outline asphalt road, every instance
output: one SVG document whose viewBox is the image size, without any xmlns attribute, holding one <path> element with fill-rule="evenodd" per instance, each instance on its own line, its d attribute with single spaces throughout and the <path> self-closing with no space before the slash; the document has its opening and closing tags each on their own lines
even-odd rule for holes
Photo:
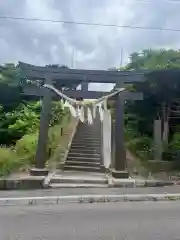
<svg viewBox="0 0 180 240">
<path fill-rule="evenodd" d="M 29 197 L 36 196 L 34 197 L 51 196 L 61 196 L 72 195 L 93 194 L 143 194 L 150 194 L 171 193 L 180 193 L 180 186 L 168 186 L 166 187 L 156 187 L 136 188 L 68 188 L 54 189 L 34 190 L 30 190 L 16 191 L 18 190 L 10 191 L 0 191 L 0 198 L 7 197 Z"/>
<path fill-rule="evenodd" d="M 144 203 L 125 203 L 87 204 L 83 205 L 79 204 L 70 204 L 47 206 L 9 207 L 1 208 L 0 221 L 0 239 L 7 240 L 60 240 L 79 240 L 83 239 L 90 240 L 154 240 L 176 240 L 180 239 L 180 204 L 177 202 L 162 202 L 154 203 L 146 202 Z"/>
</svg>

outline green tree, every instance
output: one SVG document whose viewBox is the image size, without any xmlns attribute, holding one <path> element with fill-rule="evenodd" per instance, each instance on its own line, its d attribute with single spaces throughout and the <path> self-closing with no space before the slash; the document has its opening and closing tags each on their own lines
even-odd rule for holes
<svg viewBox="0 0 180 240">
<path fill-rule="evenodd" d="M 176 115 L 180 113 L 178 106 L 178 101 L 180 94 L 180 84 L 179 80 L 180 68 L 180 51 L 170 50 L 153 50 L 150 49 L 141 51 L 140 53 L 135 53 L 131 54 L 130 58 L 130 62 L 124 68 L 128 70 L 137 69 L 146 69 L 150 70 L 150 73 L 146 75 L 146 81 L 142 83 L 134 84 L 137 91 L 143 92 L 144 96 L 144 100 L 135 102 L 132 104 L 127 105 L 127 111 L 131 112 L 137 115 L 139 121 L 139 125 L 138 127 L 141 133 L 152 135 L 153 130 L 152 125 L 153 127 L 152 121 L 158 118 L 162 119 L 164 128 L 164 139 L 166 142 L 168 138 L 169 126 L 169 121 L 172 115 Z"/>
</svg>

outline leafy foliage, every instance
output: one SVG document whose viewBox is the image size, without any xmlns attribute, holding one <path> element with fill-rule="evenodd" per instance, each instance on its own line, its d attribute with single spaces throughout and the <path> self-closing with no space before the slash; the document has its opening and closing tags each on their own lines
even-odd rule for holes
<svg viewBox="0 0 180 240">
<path fill-rule="evenodd" d="M 152 159 L 152 140 L 148 137 L 146 136 L 142 136 L 138 138 L 132 138 L 127 144 L 128 149 L 136 155 L 141 160 L 147 160 Z"/>
<path fill-rule="evenodd" d="M 40 103 L 38 102 L 34 102 L 36 103 L 21 104 L 14 110 L 10 112 L 5 113 L 3 121 L 0 123 L 0 127 L 4 134 L 3 135 L 1 139 L 1 144 L 11 144 L 25 135 L 25 134 L 34 132 L 38 127 L 39 126 L 40 112 Z"/>
<path fill-rule="evenodd" d="M 21 96 L 21 88 L 22 84 L 27 84 L 27 80 L 22 75 L 18 67 L 13 64 L 7 64 L 0 67 L 0 144 L 8 146 L 12 146 L 8 148 L 4 147 L 0 148 L 0 176 L 8 174 L 16 169 L 18 169 L 23 166 L 32 166 L 34 163 L 35 156 L 38 138 L 38 132 L 40 121 L 41 101 L 35 101 L 32 99 Z M 49 148 L 51 151 L 54 150 L 58 143 L 60 131 L 59 124 L 63 125 L 62 124 L 63 118 L 70 116 L 67 108 L 63 109 L 60 102 L 52 102 L 52 109 L 50 125 L 50 135 Z M 50 66 L 48 67 L 55 68 L 61 67 L 59 65 L 55 66 Z M 61 66 L 62 68 L 66 68 L 65 66 Z M 71 87 L 69 83 L 68 87 Z M 68 121 L 67 117 L 66 119 L 67 123 Z"/>
<path fill-rule="evenodd" d="M 137 69 L 153 69 L 151 70 L 160 69 L 175 69 L 180 67 L 180 52 L 178 49 L 177 51 L 172 49 L 167 50 L 165 49 L 159 49 L 155 50 L 149 49 L 145 49 L 138 53 L 139 52 L 135 52 L 130 55 L 130 63 L 126 65 L 126 70 Z"/>
<path fill-rule="evenodd" d="M 17 141 L 15 146 L 15 150 L 18 156 L 23 159 L 24 163 L 33 165 L 35 164 L 34 159 L 35 161 L 35 156 L 36 150 L 38 139 L 38 134 L 36 133 L 32 133 L 30 134 L 24 135 L 21 139 Z"/>
<path fill-rule="evenodd" d="M 8 128 L 12 133 L 14 135 L 18 136 L 22 136 L 28 132 L 30 133 L 35 131 L 37 128 L 39 124 L 39 113 L 40 107 L 39 103 L 33 103 L 35 104 L 30 104 L 24 105 L 26 104 L 20 104 L 20 106 L 14 111 L 6 114 L 7 119 L 11 119 L 11 123 L 13 119 L 13 123 L 8 126 Z"/>
<path fill-rule="evenodd" d="M 67 116 L 69 113 L 69 111 L 67 107 L 63 108 L 61 102 L 53 102 L 52 107 L 51 117 L 50 126 L 53 126 L 57 124 L 60 124 L 66 115 Z"/>
<path fill-rule="evenodd" d="M 177 128 L 180 124 L 180 107 L 179 109 L 180 83 L 179 79 L 180 71 L 180 51 L 160 49 L 161 50 L 154 50 L 148 49 L 138 53 L 136 52 L 130 55 L 130 62 L 125 66 L 123 70 L 131 70 L 135 69 L 138 70 L 142 69 L 153 70 L 148 74 L 146 76 L 146 82 L 134 84 L 136 91 L 143 93 L 144 97 L 143 101 L 128 102 L 126 105 L 126 137 L 129 141 L 134 138 L 137 139 L 130 143 L 131 149 L 137 153 L 142 147 L 139 143 L 140 139 L 146 142 L 152 142 L 153 136 L 153 121 L 156 119 L 161 119 L 163 124 L 163 130 L 164 128 L 164 123 L 168 122 L 169 128 L 169 134 L 168 138 L 169 144 L 168 146 L 164 145 L 164 151 L 167 151 L 171 156 L 178 149 L 179 145 L 178 137 L 176 136 Z M 150 147 L 153 151 L 153 145 L 148 145 Z M 146 136 L 149 140 L 143 138 Z M 132 115 L 133 117 L 133 125 L 132 122 Z"/>
<path fill-rule="evenodd" d="M 22 163 L 20 159 L 18 159 L 16 152 L 11 149 L 12 148 L 1 147 L 0 150 L 0 177 L 5 176 L 12 172 L 12 171 L 16 170 L 20 167 Z"/>
</svg>

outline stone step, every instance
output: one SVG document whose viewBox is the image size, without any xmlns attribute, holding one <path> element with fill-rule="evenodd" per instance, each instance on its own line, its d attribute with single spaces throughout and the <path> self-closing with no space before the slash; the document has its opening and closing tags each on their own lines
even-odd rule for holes
<svg viewBox="0 0 180 240">
<path fill-rule="evenodd" d="M 81 166 L 85 165 L 89 166 L 93 166 L 97 165 L 96 166 L 100 165 L 100 159 L 96 160 L 98 159 L 85 159 L 81 158 L 83 159 L 73 158 L 70 157 L 66 159 L 65 164 L 66 166 L 66 164 L 69 165 L 83 165 Z M 75 162 L 75 164 L 72 163 Z"/>
<path fill-rule="evenodd" d="M 90 148 L 87 149 L 83 147 L 78 148 L 74 147 L 71 147 L 68 154 L 72 153 L 79 154 L 79 153 L 82 154 L 93 154 L 91 155 L 96 154 L 100 154 L 101 151 L 99 147 L 99 149 L 94 149 L 96 148 L 88 149 Z"/>
<path fill-rule="evenodd" d="M 96 133 L 96 132 L 100 133 L 101 132 L 101 128 L 97 127 L 99 128 L 93 129 L 86 129 L 88 128 L 81 129 L 83 128 L 76 129 L 76 133 L 80 133 L 83 132 L 89 134 Z"/>
<path fill-rule="evenodd" d="M 77 129 L 75 134 L 81 134 L 79 135 L 83 134 L 90 135 L 94 135 L 98 136 L 101 132 L 101 129 L 99 128 L 95 128 L 97 129 L 90 129 L 92 130 L 88 129 Z"/>
<path fill-rule="evenodd" d="M 78 152 L 79 152 L 83 151 L 81 152 L 90 151 L 92 152 L 95 151 L 95 153 L 98 149 L 98 153 L 101 149 L 101 147 L 99 146 L 94 146 L 90 145 L 92 146 L 88 145 L 90 146 L 84 145 L 75 145 L 77 144 L 73 145 L 74 144 L 71 145 L 69 150 L 71 150 L 71 148 L 74 152 L 74 149 L 78 150 Z"/>
<path fill-rule="evenodd" d="M 72 166 L 68 165 L 65 165 L 64 168 L 65 171 L 69 171 L 67 170 L 72 171 L 77 171 L 92 172 L 100 172 L 100 167 L 96 167 L 82 166 L 78 166 L 70 165 Z"/>
<path fill-rule="evenodd" d="M 68 154 L 67 160 L 71 160 L 69 159 L 73 160 L 86 161 L 86 162 L 91 161 L 89 162 L 96 161 L 94 162 L 99 161 L 100 161 L 100 158 L 98 157 L 86 157 L 86 158 L 83 156 L 74 156 L 76 157 L 70 156 Z"/>
<path fill-rule="evenodd" d="M 84 127 L 80 126 L 82 127 L 77 127 L 77 130 L 80 131 L 90 131 L 88 132 L 93 131 L 97 129 L 100 130 L 101 128 L 100 124 L 98 127 L 98 125 L 96 126 L 82 126 Z"/>
<path fill-rule="evenodd" d="M 89 145 L 94 145 L 92 146 L 97 145 L 101 145 L 101 141 L 87 141 L 83 139 L 74 139 L 72 143 L 73 144 L 77 144 L 82 145 L 82 144 L 86 145 L 84 144 Z"/>
<path fill-rule="evenodd" d="M 80 139 L 73 139 L 72 144 L 81 144 L 79 145 L 84 144 L 88 145 L 86 144 L 91 145 L 89 144 L 93 145 L 97 145 L 95 144 L 100 145 L 101 143 L 101 141 L 96 141 L 92 140 L 88 141 L 90 140 L 85 140 L 82 138 Z"/>
<path fill-rule="evenodd" d="M 90 158 L 100 158 L 100 153 L 96 153 L 90 152 L 91 153 L 81 152 L 75 152 L 73 151 L 68 153 L 68 157 L 77 157 L 81 156 L 79 157 Z"/>
<path fill-rule="evenodd" d="M 80 133 L 82 134 L 79 133 L 75 135 L 74 136 L 75 139 L 76 137 L 79 138 L 83 138 L 83 139 L 87 138 L 88 140 L 88 138 L 99 139 L 101 138 L 101 134 L 94 133 L 92 134 Z"/>
<path fill-rule="evenodd" d="M 99 158 L 99 157 L 101 153 L 101 149 L 99 148 L 100 149 L 90 148 L 91 149 L 87 148 L 83 147 L 85 148 L 71 148 L 68 153 L 68 156 L 73 156 L 71 155 L 75 153 L 75 157 L 77 157 L 79 153 L 79 156 L 84 156 L 84 154 L 88 154 L 87 158 L 88 157 L 89 158 L 93 157 L 95 158 Z"/>
<path fill-rule="evenodd" d="M 92 140 L 90 139 L 100 140 L 101 138 L 101 134 L 94 134 L 90 135 L 86 134 L 77 134 L 79 135 L 75 135 L 74 138 L 83 139 L 89 139 Z"/>
<path fill-rule="evenodd" d="M 83 150 L 84 148 L 87 149 L 96 151 L 100 151 L 101 147 L 99 146 L 94 145 L 96 146 L 89 145 L 85 145 L 73 144 L 71 145 L 71 149 L 79 149 L 80 152 L 82 148 Z"/>
<path fill-rule="evenodd" d="M 99 141 L 94 140 L 96 141 L 92 140 L 85 140 L 82 138 L 74 138 L 72 142 L 72 143 L 79 144 L 77 143 L 84 144 L 88 144 L 89 146 L 89 144 L 93 145 L 97 144 L 97 145 L 101 144 L 102 141 L 99 140 Z"/>
<path fill-rule="evenodd" d="M 66 176 L 56 175 L 51 179 L 51 183 L 64 183 L 69 184 L 67 183 L 78 184 L 106 184 L 108 183 L 108 179 L 106 178 L 94 177 L 90 177 L 86 176 L 88 177 L 83 176 L 79 175 L 81 176 Z"/>
<path fill-rule="evenodd" d="M 98 122 L 94 122 L 93 124 L 88 124 L 88 122 L 82 123 L 83 124 L 76 126 L 79 128 L 94 128 L 100 125 L 101 124 L 100 121 L 96 121 Z"/>
<path fill-rule="evenodd" d="M 83 127 L 79 127 L 75 130 L 80 131 L 93 132 L 96 130 L 100 130 L 99 131 L 101 130 L 101 126 L 97 126 L 89 127 L 85 126 Z"/>
<path fill-rule="evenodd" d="M 96 144 L 88 143 L 90 144 L 86 143 L 73 143 L 72 141 L 71 147 L 83 148 L 81 147 L 92 149 L 100 149 L 101 148 L 101 144 Z"/>
<path fill-rule="evenodd" d="M 85 145 L 87 146 L 83 145 L 71 145 L 71 149 L 78 149 L 79 152 L 83 151 L 84 153 L 84 150 L 89 150 L 94 151 L 92 150 L 97 151 L 97 150 L 100 151 L 101 149 L 101 147 L 99 146 L 89 146 Z"/>
<path fill-rule="evenodd" d="M 88 130 L 92 130 L 100 127 L 100 124 L 95 124 L 97 125 L 82 125 L 77 127 L 77 129 L 83 129 Z"/>
<path fill-rule="evenodd" d="M 72 183 L 53 183 L 48 186 L 51 188 L 106 188 L 109 186 L 106 184 L 92 184 L 82 183 L 78 184 Z"/>
<path fill-rule="evenodd" d="M 100 124 L 100 121 L 95 121 L 94 119 L 93 124 L 88 124 L 88 121 L 85 122 L 78 125 L 78 127 L 82 128 L 80 127 L 84 128 L 83 127 L 91 128 L 95 127 Z"/>
<path fill-rule="evenodd" d="M 100 144 L 101 142 L 100 138 L 99 140 L 90 139 L 78 138 L 74 138 L 73 141 L 73 143 L 87 143 L 87 144 L 91 143 L 95 143 Z"/>
<path fill-rule="evenodd" d="M 79 166 L 83 166 L 96 167 L 100 167 L 100 161 L 96 162 L 92 161 L 86 161 L 86 159 L 83 161 L 78 161 L 78 158 L 76 161 L 74 160 L 67 159 L 65 165 Z"/>
<path fill-rule="evenodd" d="M 74 140 L 79 141 L 93 142 L 100 142 L 101 140 L 101 138 L 96 138 L 94 137 L 88 138 L 75 136 L 73 140 L 76 141 Z"/>
<path fill-rule="evenodd" d="M 100 125 L 95 125 L 97 126 L 93 125 L 95 126 L 91 125 L 87 125 L 85 126 L 86 125 L 77 127 L 78 130 L 86 130 L 93 131 L 95 129 L 100 128 Z"/>
<path fill-rule="evenodd" d="M 74 140 L 79 139 L 77 140 L 89 141 L 93 141 L 98 142 L 96 141 L 101 141 L 101 138 L 100 137 L 96 138 L 98 137 L 86 137 L 82 136 L 78 137 L 80 136 L 76 136 L 75 135 Z"/>
</svg>

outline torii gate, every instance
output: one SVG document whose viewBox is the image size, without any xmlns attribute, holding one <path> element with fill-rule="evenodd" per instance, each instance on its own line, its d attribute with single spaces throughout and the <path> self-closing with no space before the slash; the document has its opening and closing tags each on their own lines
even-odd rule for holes
<svg viewBox="0 0 180 240">
<path fill-rule="evenodd" d="M 139 71 L 118 71 L 96 70 L 90 70 L 68 69 L 65 68 L 59 69 L 36 66 L 20 62 L 19 63 L 19 67 L 27 78 L 28 79 L 33 81 L 40 80 L 45 84 L 51 85 L 55 84 L 56 88 L 60 90 L 63 82 L 81 83 L 81 90 L 67 90 L 63 92 L 68 96 L 77 99 L 81 98 L 86 99 L 97 99 L 107 94 L 106 92 L 96 91 L 88 91 L 88 83 L 115 83 L 117 88 L 122 87 L 126 84 L 131 84 L 135 82 L 140 82 L 144 81 L 144 74 L 148 72 L 147 70 Z M 142 93 L 125 91 L 124 93 L 118 94 L 114 97 L 116 114 L 115 115 L 115 126 L 111 126 L 115 129 L 112 131 L 114 142 L 114 150 L 113 159 L 111 159 L 111 164 L 113 168 L 112 172 L 112 176 L 116 178 L 128 178 L 128 172 L 126 168 L 126 155 L 124 143 L 124 104 L 125 100 L 142 100 L 143 96 Z M 28 85 L 23 87 L 23 94 L 28 95 L 43 97 L 43 102 L 40 121 L 40 126 L 38 143 L 35 160 L 35 164 L 36 170 L 31 171 L 31 175 L 47 175 L 48 171 L 45 168 L 45 163 L 47 158 L 46 153 L 46 149 L 51 110 L 51 99 L 60 99 L 52 91 L 46 88 L 39 88 L 35 85 Z"/>
</svg>

